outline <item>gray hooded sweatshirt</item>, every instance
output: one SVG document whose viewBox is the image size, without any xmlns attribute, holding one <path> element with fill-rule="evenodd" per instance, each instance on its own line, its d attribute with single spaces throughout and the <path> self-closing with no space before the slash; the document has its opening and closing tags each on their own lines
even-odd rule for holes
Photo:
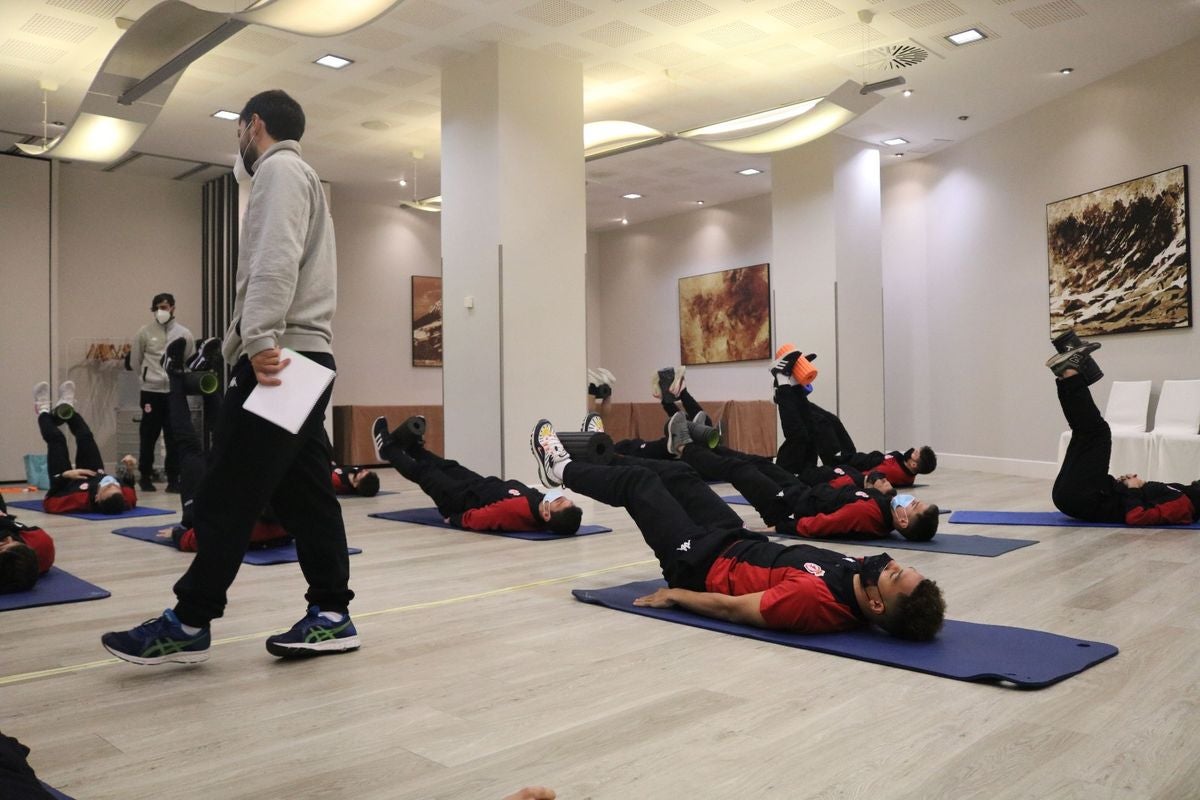
<svg viewBox="0 0 1200 800">
<path fill-rule="evenodd" d="M 222 351 L 227 362 L 232 364 L 243 354 L 250 356 L 274 347 L 288 347 L 297 351 L 332 353 L 331 323 L 336 306 L 336 258 L 333 226 L 325 195 L 316 172 L 302 159 L 299 142 L 285 139 L 272 145 L 255 162 L 250 194 L 241 224 L 234 315 L 225 336 Z"/>
</svg>

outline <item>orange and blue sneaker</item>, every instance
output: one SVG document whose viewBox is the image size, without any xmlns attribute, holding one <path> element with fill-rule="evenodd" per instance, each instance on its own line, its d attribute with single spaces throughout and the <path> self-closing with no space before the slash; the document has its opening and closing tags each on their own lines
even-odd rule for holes
<svg viewBox="0 0 1200 800">
<path fill-rule="evenodd" d="M 125 661 L 140 665 L 155 665 L 169 662 L 184 663 L 198 663 L 208 659 L 211 637 L 209 629 L 205 628 L 194 634 L 187 634 L 173 610 L 167 608 L 160 617 L 149 620 L 128 631 L 105 633 L 102 637 L 102 644 L 109 653 Z"/>
<path fill-rule="evenodd" d="M 301 658 L 348 652 L 359 649 L 360 645 L 357 633 L 349 614 L 343 614 L 341 621 L 333 621 L 325 617 L 318 606 L 310 605 L 305 616 L 284 633 L 271 636 L 266 641 L 266 648 L 269 653 L 280 658 Z"/>
</svg>

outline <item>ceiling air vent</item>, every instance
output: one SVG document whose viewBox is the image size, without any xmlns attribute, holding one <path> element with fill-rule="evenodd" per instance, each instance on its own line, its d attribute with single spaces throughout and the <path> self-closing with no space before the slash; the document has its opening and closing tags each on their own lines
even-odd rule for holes
<svg viewBox="0 0 1200 800">
<path fill-rule="evenodd" d="M 930 52 L 924 48 L 910 43 L 901 43 L 874 49 L 868 53 L 868 67 L 877 71 L 895 71 L 904 69 L 923 62 L 929 57 Z"/>
</svg>

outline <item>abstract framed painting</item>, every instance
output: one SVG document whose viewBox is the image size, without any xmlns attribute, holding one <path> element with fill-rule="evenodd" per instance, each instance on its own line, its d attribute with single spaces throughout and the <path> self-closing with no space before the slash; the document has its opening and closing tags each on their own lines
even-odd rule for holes
<svg viewBox="0 0 1200 800">
<path fill-rule="evenodd" d="M 417 276 L 413 275 L 412 280 L 412 366 L 417 367 L 443 367 L 442 314 L 442 281 L 441 277 Z"/>
<path fill-rule="evenodd" d="M 1190 251 L 1187 166 L 1180 166 L 1048 204 L 1047 211 L 1050 324 L 1052 336 L 1070 329 L 1083 336 L 1187 327 L 1191 326 Z"/>
<path fill-rule="evenodd" d="M 771 357 L 771 325 L 769 264 L 761 264 L 682 278 L 678 281 L 681 363 L 687 365 L 722 363 L 767 359 Z"/>
</svg>

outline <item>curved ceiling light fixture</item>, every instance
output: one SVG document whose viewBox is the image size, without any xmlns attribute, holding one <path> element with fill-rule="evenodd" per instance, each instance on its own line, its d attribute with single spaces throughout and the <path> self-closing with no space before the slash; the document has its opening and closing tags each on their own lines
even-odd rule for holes
<svg viewBox="0 0 1200 800">
<path fill-rule="evenodd" d="M 59 139 L 39 145 L 17 144 L 19 149 L 29 155 L 109 164 L 124 155 L 157 117 L 183 71 L 196 60 L 252 23 L 302 35 L 316 37 L 340 35 L 366 25 L 403 0 L 255 0 L 243 11 L 230 14 L 205 10 L 182 0 L 166 0 L 150 8 L 123 33 L 104 60 L 69 128 Z"/>
<path fill-rule="evenodd" d="M 642 147 L 658 144 L 668 140 L 669 135 L 650 127 L 631 122 L 616 120 L 605 120 L 585 124 L 583 131 L 585 160 L 613 155 Z"/>
<path fill-rule="evenodd" d="M 584 128 L 586 161 L 676 139 L 691 141 L 714 149 L 749 154 L 762 154 L 778 152 L 810 142 L 836 130 L 879 103 L 883 98 L 875 93 L 872 86 L 864 87 L 853 81 L 847 81 L 828 95 L 712 124 L 674 133 L 665 133 L 631 122 L 611 121 L 591 123 Z M 603 126 L 590 131 L 591 126 Z"/>
<path fill-rule="evenodd" d="M 368 24 L 399 4 L 402 0 L 257 0 L 243 11 L 232 15 L 236 19 L 249 24 L 257 24 L 300 35 L 316 37 L 325 37 L 345 34 Z"/>
</svg>

